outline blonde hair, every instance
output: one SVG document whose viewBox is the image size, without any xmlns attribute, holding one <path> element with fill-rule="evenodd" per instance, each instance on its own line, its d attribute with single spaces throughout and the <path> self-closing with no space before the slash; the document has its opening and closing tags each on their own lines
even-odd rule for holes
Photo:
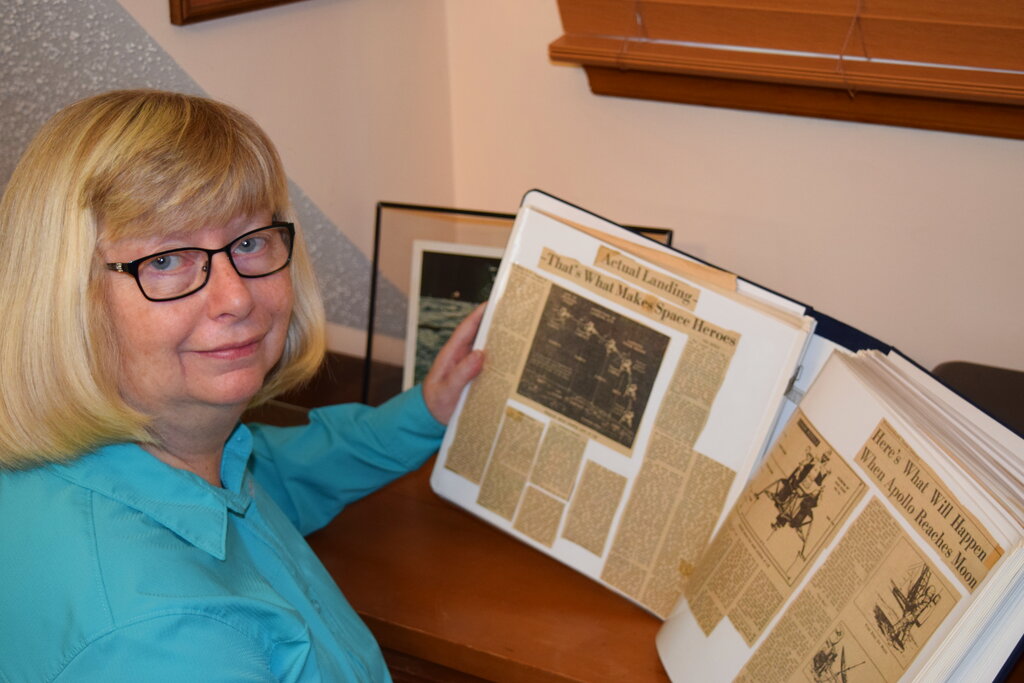
<svg viewBox="0 0 1024 683">
<path fill-rule="evenodd" d="M 0 380 L 0 467 L 14 468 L 70 459 L 104 444 L 122 441 L 152 442 L 148 417 L 131 408 L 120 395 L 120 364 L 116 339 L 105 314 L 98 280 L 104 269 L 97 242 L 191 231 L 266 211 L 279 220 L 294 220 L 281 161 L 271 142 L 251 118 L 224 104 L 184 94 L 139 90 L 111 92 L 82 100 L 61 111 L 43 126 L 20 160 L 0 201 Z M 313 270 L 301 236 L 297 236 L 290 269 L 295 301 L 283 354 L 252 403 L 259 403 L 306 380 L 317 369 L 324 352 L 323 308 Z"/>
</svg>

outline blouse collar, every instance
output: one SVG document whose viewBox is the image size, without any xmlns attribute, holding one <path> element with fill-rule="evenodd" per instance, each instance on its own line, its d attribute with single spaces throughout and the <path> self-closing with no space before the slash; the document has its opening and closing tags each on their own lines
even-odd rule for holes
<svg viewBox="0 0 1024 683">
<path fill-rule="evenodd" d="M 227 522 L 229 514 L 245 515 L 252 501 L 253 483 L 247 467 L 252 451 L 252 436 L 248 428 L 240 424 L 225 443 L 221 465 L 221 481 L 224 487 L 216 487 L 194 473 L 173 467 L 158 459 L 133 442 L 109 445 L 64 464 L 50 465 L 58 476 L 123 504 L 144 514 L 198 548 L 221 560 L 226 557 Z"/>
</svg>

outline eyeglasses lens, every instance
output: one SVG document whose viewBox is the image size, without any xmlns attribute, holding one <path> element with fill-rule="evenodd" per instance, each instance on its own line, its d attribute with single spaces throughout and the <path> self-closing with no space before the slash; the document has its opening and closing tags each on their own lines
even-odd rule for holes
<svg viewBox="0 0 1024 683">
<path fill-rule="evenodd" d="M 140 263 L 138 270 L 138 280 L 146 296 L 155 300 L 173 299 L 189 294 L 201 288 L 207 281 L 211 255 L 206 251 L 194 249 L 180 249 L 159 254 Z M 291 252 L 291 238 L 288 228 L 273 226 L 243 235 L 225 249 L 236 272 L 243 277 L 259 277 L 273 273 L 287 265 Z"/>
</svg>

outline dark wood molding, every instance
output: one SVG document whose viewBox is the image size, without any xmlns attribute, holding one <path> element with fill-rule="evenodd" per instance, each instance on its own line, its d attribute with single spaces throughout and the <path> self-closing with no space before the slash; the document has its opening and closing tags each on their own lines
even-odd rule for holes
<svg viewBox="0 0 1024 683">
<path fill-rule="evenodd" d="M 301 1 L 299 0 L 170 0 L 170 15 L 171 23 L 175 25 L 185 25 L 233 15 L 241 13 Z"/>
<path fill-rule="evenodd" d="M 804 116 L 1020 139 L 1024 139 L 1024 107 L 1008 105 L 868 92 L 849 92 L 840 89 L 782 84 L 589 66 L 585 69 L 592 92 L 597 94 Z"/>
<path fill-rule="evenodd" d="M 896 0 L 880 3 L 857 3 L 840 0 L 774 0 L 757 4 L 724 0 L 558 0 L 564 34 L 549 45 L 550 59 L 584 67 L 594 93 L 600 94 L 1012 138 L 1024 140 L 1024 4 L 985 0 L 969 3 L 933 3 L 926 0 Z"/>
</svg>

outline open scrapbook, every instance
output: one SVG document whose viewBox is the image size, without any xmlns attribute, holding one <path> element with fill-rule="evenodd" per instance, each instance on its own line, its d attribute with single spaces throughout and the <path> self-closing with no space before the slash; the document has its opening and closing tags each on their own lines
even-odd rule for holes
<svg viewBox="0 0 1024 683">
<path fill-rule="evenodd" d="M 430 482 L 438 494 L 665 619 L 656 644 L 669 676 L 679 680 L 931 680 L 964 675 L 992 679 L 1024 632 L 1021 599 L 1024 528 L 1024 441 L 978 410 L 894 350 L 809 308 L 539 191 L 525 196 L 502 258 L 476 345 L 486 350 L 485 369 L 464 394 L 442 445 Z"/>
</svg>

